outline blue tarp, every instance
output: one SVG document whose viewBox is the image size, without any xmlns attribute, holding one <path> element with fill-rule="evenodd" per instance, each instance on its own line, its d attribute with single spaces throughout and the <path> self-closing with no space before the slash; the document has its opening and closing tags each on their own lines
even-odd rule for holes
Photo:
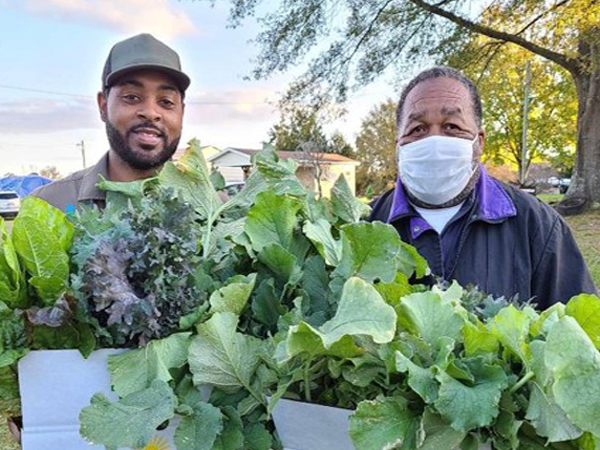
<svg viewBox="0 0 600 450">
<path fill-rule="evenodd" d="M 28 195 L 38 187 L 51 183 L 53 180 L 37 175 L 31 174 L 26 176 L 11 176 L 0 178 L 0 191 L 5 190 L 16 191 L 18 195 L 22 198 Z"/>
</svg>

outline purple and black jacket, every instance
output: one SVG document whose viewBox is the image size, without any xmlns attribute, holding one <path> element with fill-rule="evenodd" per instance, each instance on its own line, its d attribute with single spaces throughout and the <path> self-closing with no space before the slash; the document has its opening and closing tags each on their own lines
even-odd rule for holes
<svg viewBox="0 0 600 450">
<path fill-rule="evenodd" d="M 399 178 L 396 188 L 385 193 L 371 205 L 373 209 L 369 220 L 386 222 L 394 226 L 404 241 L 416 247 L 420 254 L 426 258 L 433 274 L 446 280 L 456 279 L 462 286 L 473 284 L 483 291 L 496 296 L 512 297 L 516 295 L 523 301 L 533 298 L 539 308 L 544 309 L 557 302 L 565 302 L 578 293 L 597 293 L 583 258 L 567 225 L 552 208 L 530 195 L 494 179 L 482 168 L 480 178 L 473 192 L 467 199 L 457 214 L 446 226 L 440 235 L 419 215 L 409 202 Z"/>
</svg>

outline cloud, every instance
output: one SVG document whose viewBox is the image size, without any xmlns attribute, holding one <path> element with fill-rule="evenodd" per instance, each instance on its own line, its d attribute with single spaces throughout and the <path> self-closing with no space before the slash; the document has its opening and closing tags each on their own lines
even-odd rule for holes
<svg viewBox="0 0 600 450">
<path fill-rule="evenodd" d="M 207 92 L 189 95 L 186 99 L 186 122 L 218 124 L 225 123 L 229 121 L 244 122 L 260 122 L 276 118 L 276 108 L 273 103 L 277 96 L 274 92 L 264 89 L 234 89 L 225 91 L 213 92 Z"/>
<path fill-rule="evenodd" d="M 183 12 L 177 10 L 168 4 L 168 0 L 27 0 L 22 3 L 29 12 L 39 15 L 51 16 L 66 20 L 83 20 L 131 34 L 142 32 L 149 32 L 165 38 L 172 38 L 183 35 L 192 34 L 197 30 L 191 19 Z"/>
<path fill-rule="evenodd" d="M 96 161 L 107 147 L 104 125 L 99 118 L 94 98 L 55 99 L 39 98 L 0 101 L 0 175 L 7 171 L 27 173 L 32 165 L 38 168 L 55 164 L 64 175 L 81 168 L 81 156 L 75 144 L 84 138 L 88 157 L 88 165 Z M 279 117 L 275 107 L 267 101 L 276 99 L 276 93 L 269 89 L 248 88 L 219 91 L 190 93 L 185 97 L 187 103 L 183 128 L 182 145 L 192 137 L 199 137 L 204 144 L 213 144 L 221 147 L 230 146 L 260 148 L 261 142 L 266 139 L 268 130 Z"/>
<path fill-rule="evenodd" d="M 0 102 L 0 132 L 36 134 L 60 131 L 84 129 L 103 129 L 104 125 L 100 121 L 95 100 L 91 98 L 58 99 L 32 98 Z M 274 106 L 266 101 L 276 96 L 271 91 L 259 89 L 237 89 L 239 90 L 218 91 L 209 93 L 189 94 L 186 98 L 186 110 L 184 120 L 184 129 L 196 125 L 228 126 L 235 123 L 250 126 L 267 122 L 273 122 L 277 118 Z"/>
<path fill-rule="evenodd" d="M 21 133 L 34 134 L 77 129 L 96 128 L 102 126 L 93 99 L 58 100 L 44 99 L 28 99 L 0 102 L 0 132 Z"/>
</svg>

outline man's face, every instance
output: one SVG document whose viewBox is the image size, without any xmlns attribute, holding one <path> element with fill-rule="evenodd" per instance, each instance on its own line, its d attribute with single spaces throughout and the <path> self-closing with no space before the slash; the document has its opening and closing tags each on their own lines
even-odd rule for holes
<svg viewBox="0 0 600 450">
<path fill-rule="evenodd" d="M 454 137 L 472 140 L 478 135 L 478 141 L 474 148 L 474 159 L 479 159 L 483 146 L 485 134 L 482 129 L 478 126 L 469 91 L 460 81 L 452 78 L 441 77 L 429 79 L 416 85 L 409 93 L 405 100 L 401 122 L 398 129 L 398 145 L 404 145 L 434 135 Z"/>
<path fill-rule="evenodd" d="M 170 158 L 177 148 L 181 134 L 184 106 L 181 94 L 173 80 L 160 72 L 146 70 L 125 74 L 111 88 L 106 98 L 102 93 L 98 94 L 98 103 L 102 119 L 105 123 L 110 146 L 128 165 L 137 170 L 148 170 L 162 166 Z"/>
</svg>

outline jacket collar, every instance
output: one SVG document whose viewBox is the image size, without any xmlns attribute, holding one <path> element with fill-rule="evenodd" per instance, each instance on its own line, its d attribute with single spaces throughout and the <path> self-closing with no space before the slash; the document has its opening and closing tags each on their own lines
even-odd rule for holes
<svg viewBox="0 0 600 450">
<path fill-rule="evenodd" d="M 78 202 L 95 201 L 101 201 L 106 199 L 106 193 L 97 188 L 96 185 L 100 180 L 100 176 L 106 179 L 108 178 L 108 151 L 99 161 L 96 165 L 90 168 L 84 176 L 78 194 Z"/>
<path fill-rule="evenodd" d="M 500 183 L 489 175 L 481 164 L 480 178 L 476 185 L 474 194 L 478 202 L 476 219 L 492 223 L 498 223 L 503 221 L 510 217 L 516 216 L 516 208 L 512 199 L 502 187 Z M 388 224 L 405 216 L 411 216 L 417 214 L 410 204 L 399 176 L 394 191 L 392 205 L 388 219 Z"/>
</svg>

